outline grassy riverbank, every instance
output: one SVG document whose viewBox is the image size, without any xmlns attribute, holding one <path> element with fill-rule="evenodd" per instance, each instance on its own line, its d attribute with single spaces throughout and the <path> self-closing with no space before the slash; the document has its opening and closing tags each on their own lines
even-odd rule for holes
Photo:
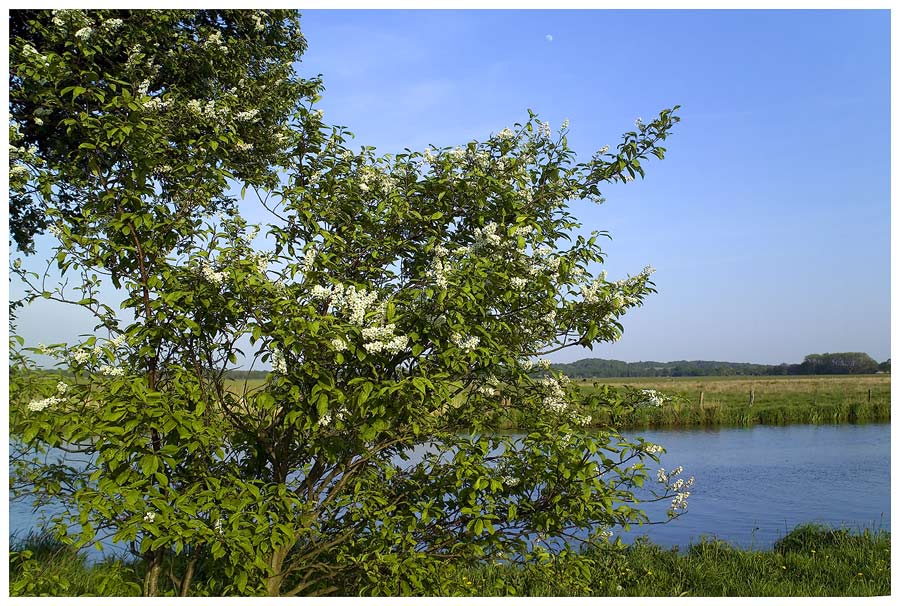
<svg viewBox="0 0 900 606">
<path fill-rule="evenodd" d="M 603 385 L 657 390 L 675 398 L 659 407 L 640 408 L 628 414 L 613 419 L 605 408 L 589 411 L 596 427 L 614 426 L 619 429 L 708 427 L 715 426 L 747 427 L 758 424 L 772 425 L 857 423 L 890 421 L 890 374 L 872 375 L 833 375 L 773 376 L 620 378 L 576 381 L 576 385 L 587 395 Z M 226 379 L 226 387 L 237 395 L 264 386 L 265 379 L 253 378 L 248 380 Z M 44 378 L 53 390 L 60 375 L 48 374 Z M 499 429 L 516 430 L 516 421 L 514 416 Z"/>
<path fill-rule="evenodd" d="M 843 530 L 835 531 L 815 526 L 804 526 L 797 528 L 768 551 L 753 551 L 736 549 L 723 542 L 708 541 L 693 545 L 683 551 L 668 549 L 646 542 L 640 542 L 625 549 L 588 552 L 556 563 L 548 569 L 483 566 L 455 570 L 458 585 L 470 595 L 587 596 L 874 596 L 890 594 L 890 534 L 883 533 L 852 534 Z"/>
<path fill-rule="evenodd" d="M 798 527 L 767 551 L 739 550 L 717 541 L 702 542 L 680 552 L 642 541 L 627 548 L 605 548 L 557 559 L 546 567 L 505 565 L 445 566 L 445 578 L 435 579 L 436 594 L 486 596 L 872 596 L 890 594 L 890 534 L 867 532 L 859 534 L 813 526 Z M 141 576 L 138 567 L 116 559 L 90 566 L 80 554 L 47 538 L 33 538 L 15 547 L 10 559 L 10 595 L 81 596 L 139 596 Z"/>
<path fill-rule="evenodd" d="M 792 424 L 822 424 L 890 421 L 890 374 L 871 375 L 747 377 L 622 378 L 597 380 L 596 385 L 626 386 L 638 389 L 651 389 L 677 396 L 674 402 L 668 402 L 659 407 L 642 408 L 620 419 L 612 419 L 603 411 L 594 411 L 594 421 L 599 424 L 612 423 L 619 426 L 639 428 L 648 427 L 749 426 L 757 424 L 781 425 Z M 578 383 L 586 394 L 596 389 L 595 382 L 583 381 Z"/>
</svg>

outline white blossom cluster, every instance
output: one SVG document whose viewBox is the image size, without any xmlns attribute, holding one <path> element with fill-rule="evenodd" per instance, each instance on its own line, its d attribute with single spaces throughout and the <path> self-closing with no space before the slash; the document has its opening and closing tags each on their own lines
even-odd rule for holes
<svg viewBox="0 0 900 606">
<path fill-rule="evenodd" d="M 28 168 L 21 164 L 17 164 L 10 168 L 9 173 L 10 180 L 18 176 L 23 176 L 28 173 Z M 37 124 L 37 119 L 35 119 L 35 120 Z"/>
<path fill-rule="evenodd" d="M 527 285 L 528 281 L 526 278 L 518 277 L 510 277 L 510 283 L 511 287 L 515 290 L 521 290 Z"/>
<path fill-rule="evenodd" d="M 571 418 L 572 422 L 580 426 L 584 427 L 589 426 L 592 421 L 592 416 L 588 415 L 573 414 Z"/>
<path fill-rule="evenodd" d="M 318 421 L 317 425 L 321 427 L 325 427 L 329 426 L 332 422 L 334 420 L 342 421 L 349 415 L 349 411 L 345 408 L 340 408 L 336 413 L 333 418 L 330 413 L 326 412 Z"/>
<path fill-rule="evenodd" d="M 57 392 L 59 395 L 63 395 L 68 391 L 69 385 L 64 382 L 61 381 L 57 383 Z"/>
<path fill-rule="evenodd" d="M 211 121 L 225 121 L 229 120 L 231 115 L 227 106 L 221 103 L 217 105 L 215 100 L 211 99 L 206 101 L 205 103 L 197 99 L 192 99 L 187 102 L 186 107 L 189 113 L 196 117 L 205 119 Z"/>
<path fill-rule="evenodd" d="M 309 247 L 304 253 L 303 259 L 300 265 L 301 270 L 305 273 L 309 273 L 314 266 L 315 260 L 317 256 L 318 252 L 314 247 Z"/>
<path fill-rule="evenodd" d="M 451 341 L 462 350 L 466 352 L 472 351 L 480 344 L 480 338 L 476 336 L 465 336 L 459 333 L 454 332 L 451 336 Z"/>
<path fill-rule="evenodd" d="M 124 376 L 125 372 L 123 368 L 118 366 L 107 365 L 103 365 L 99 367 L 99 372 L 104 375 L 113 377 Z"/>
<path fill-rule="evenodd" d="M 72 357 L 75 362 L 80 364 L 84 364 L 88 362 L 92 357 L 92 353 L 85 349 L 78 349 L 72 353 Z"/>
<path fill-rule="evenodd" d="M 208 47 L 213 46 L 217 47 L 220 49 L 227 51 L 227 49 L 224 45 L 224 43 L 221 32 L 222 31 L 216 30 L 208 36 L 204 42 L 204 46 Z"/>
<path fill-rule="evenodd" d="M 475 241 L 473 248 L 477 249 L 487 246 L 495 246 L 500 244 L 502 240 L 501 236 L 497 233 L 498 225 L 493 221 L 487 223 L 483 228 L 475 227 L 474 232 Z"/>
<path fill-rule="evenodd" d="M 330 302 L 335 311 L 347 314 L 349 321 L 358 326 L 364 326 L 367 311 L 374 311 L 376 315 L 375 321 L 381 321 L 380 325 L 364 327 L 361 332 L 364 341 L 363 346 L 369 353 L 385 352 L 394 355 L 406 348 L 409 342 L 409 336 L 396 334 L 396 324 L 383 324 L 388 302 L 382 301 L 376 304 L 377 292 L 370 292 L 363 288 L 358 289 L 352 285 L 346 288 L 342 283 L 331 286 L 316 285 L 310 291 L 312 299 Z M 347 344 L 342 338 L 335 338 L 330 342 L 335 351 L 341 351 L 347 348 Z"/>
<path fill-rule="evenodd" d="M 679 466 L 667 473 L 664 468 L 659 469 L 657 473 L 657 481 L 665 485 L 667 489 L 676 493 L 670 504 L 671 514 L 679 510 L 687 509 L 687 501 L 691 493 L 688 489 L 692 487 L 694 483 L 694 478 L 692 475 L 688 480 L 680 479 L 674 480 L 674 478 L 683 472 L 683 467 Z"/>
<path fill-rule="evenodd" d="M 264 253 L 259 253 L 253 256 L 257 269 L 260 273 L 264 273 L 267 271 L 270 258 L 268 254 Z"/>
<path fill-rule="evenodd" d="M 281 349 L 273 348 L 271 352 L 271 363 L 273 372 L 280 374 L 287 374 L 287 361 Z"/>
<path fill-rule="evenodd" d="M 600 299 L 599 292 L 606 284 L 605 275 L 601 275 L 601 276 L 587 284 L 581 286 L 580 290 L 583 301 L 588 304 L 592 304 L 597 303 Z"/>
<path fill-rule="evenodd" d="M 555 273 L 558 270 L 561 260 L 559 257 L 551 256 L 552 250 L 547 247 L 542 247 L 537 249 L 529 260 L 529 264 L 526 269 L 529 275 L 534 276 L 547 272 Z"/>
<path fill-rule="evenodd" d="M 683 491 L 685 492 L 680 492 L 672 499 L 670 508 L 673 512 L 680 509 L 682 510 L 686 510 L 688 505 L 687 500 L 690 495 L 690 491 Z"/>
<path fill-rule="evenodd" d="M 257 10 L 252 13 L 251 16 L 254 21 L 256 31 L 261 31 L 265 30 L 265 25 L 263 21 L 264 12 Z"/>
<path fill-rule="evenodd" d="M 52 11 L 53 16 L 52 20 L 53 24 L 59 27 L 65 27 L 71 22 L 72 22 L 82 25 L 87 21 L 87 18 L 82 10 L 74 9 L 56 9 Z"/>
<path fill-rule="evenodd" d="M 447 278 L 448 264 L 446 260 L 448 252 L 445 247 L 438 245 L 433 250 L 433 259 L 430 267 L 426 273 L 426 277 L 432 280 L 437 287 L 443 289 L 447 287 Z"/>
<path fill-rule="evenodd" d="M 357 289 L 354 285 L 344 288 L 342 284 L 336 284 L 331 291 L 331 302 L 334 307 L 348 313 L 350 321 L 354 324 L 358 325 L 362 325 L 366 312 L 373 304 L 377 299 L 377 292 L 369 292 L 363 288 Z"/>
<path fill-rule="evenodd" d="M 665 396 L 654 390 L 650 389 L 645 389 L 641 391 L 642 396 L 646 398 L 637 405 L 640 407 L 660 407 L 665 401 Z"/>
<path fill-rule="evenodd" d="M 155 521 L 156 517 L 156 513 L 151 511 L 146 513 L 143 517 L 143 521 L 146 523 L 152 523 Z"/>
<path fill-rule="evenodd" d="M 397 354 L 407 346 L 409 339 L 406 335 L 394 335 L 395 325 L 392 323 L 379 327 L 370 327 L 362 330 L 362 336 L 365 341 L 363 345 L 366 350 L 370 353 L 379 353 L 383 351 L 393 355 Z"/>
<path fill-rule="evenodd" d="M 92 36 L 94 32 L 93 28 L 87 26 L 80 29 L 75 33 L 75 37 L 80 40 L 85 41 L 89 40 Z"/>
<path fill-rule="evenodd" d="M 489 374 L 484 383 L 476 387 L 476 392 L 482 395 L 489 396 L 494 396 L 499 393 L 500 381 L 497 377 Z"/>
<path fill-rule="evenodd" d="M 125 344 L 126 338 L 125 334 L 120 334 L 109 340 L 106 346 L 96 345 L 92 349 L 80 348 L 69 351 L 69 356 L 74 363 L 81 365 L 85 365 L 95 360 L 97 356 L 100 356 L 106 353 L 111 353 Z M 126 373 L 122 367 L 109 364 L 103 364 L 97 369 L 99 373 L 108 376 L 115 377 L 124 376 Z M 57 389 L 62 389 L 63 382 L 59 384 Z"/>
<path fill-rule="evenodd" d="M 548 370 L 552 363 L 549 359 L 539 359 L 537 362 L 527 359 L 521 362 L 521 365 L 524 371 L 529 371 L 537 367 L 544 370 Z"/>
<path fill-rule="evenodd" d="M 35 47 L 28 43 L 26 43 L 22 48 L 21 52 L 23 57 L 27 59 L 37 60 L 43 63 L 47 63 L 46 57 L 35 48 Z"/>
<path fill-rule="evenodd" d="M 82 41 L 86 41 L 92 37 L 94 33 L 92 19 L 86 15 L 84 11 L 76 9 L 58 9 L 53 11 L 52 23 L 56 26 L 68 32 L 75 30 L 75 38 Z"/>
<path fill-rule="evenodd" d="M 542 378 L 539 383 L 543 388 L 545 392 L 542 398 L 542 403 L 545 408 L 555 413 L 563 413 L 568 409 L 569 404 L 566 398 L 566 394 L 565 387 L 569 382 L 568 378 L 563 375 L 560 379 L 550 376 Z"/>
<path fill-rule="evenodd" d="M 509 487 L 515 487 L 520 483 L 520 479 L 510 474 L 504 474 L 501 478 L 502 483 Z"/>
<path fill-rule="evenodd" d="M 149 112 L 162 112 L 166 110 L 171 106 L 169 101 L 157 96 L 158 97 L 151 97 L 147 99 L 142 103 L 142 107 Z"/>
<path fill-rule="evenodd" d="M 509 128 L 505 128 L 498 133 L 497 132 L 496 138 L 501 141 L 511 139 L 515 137 L 515 133 Z"/>
<path fill-rule="evenodd" d="M 138 66 L 143 55 L 143 49 L 140 44 L 136 44 L 130 49 L 128 58 L 126 62 L 126 69 L 131 70 L 135 69 Z"/>
<path fill-rule="evenodd" d="M 245 122 L 253 121 L 258 115 L 260 110 L 258 108 L 254 108 L 249 110 L 238 112 L 235 116 L 236 121 Z"/>
<path fill-rule="evenodd" d="M 204 261 L 201 265 L 201 275 L 209 282 L 218 286 L 223 283 L 227 275 L 225 272 L 216 272 L 208 262 Z"/>
<path fill-rule="evenodd" d="M 223 520 L 220 518 L 214 522 L 214 530 L 217 534 L 221 534 L 220 535 L 224 533 L 224 525 Z"/>
<path fill-rule="evenodd" d="M 497 389 L 489 385 L 480 385 L 474 390 L 479 394 L 487 396 L 494 396 L 498 393 Z"/>
<path fill-rule="evenodd" d="M 663 447 L 659 445 L 647 442 L 643 444 L 642 449 L 645 452 L 652 455 L 659 454 L 663 452 Z"/>
<path fill-rule="evenodd" d="M 552 133 L 550 123 L 545 121 L 546 122 L 539 122 L 539 128 L 538 126 L 540 136 L 545 139 L 549 139 Z"/>
<path fill-rule="evenodd" d="M 57 404 L 62 401 L 62 398 L 56 396 L 52 396 L 44 399 L 31 401 L 26 407 L 31 411 L 36 412 L 44 410 L 48 407 L 53 406 Z"/>
</svg>

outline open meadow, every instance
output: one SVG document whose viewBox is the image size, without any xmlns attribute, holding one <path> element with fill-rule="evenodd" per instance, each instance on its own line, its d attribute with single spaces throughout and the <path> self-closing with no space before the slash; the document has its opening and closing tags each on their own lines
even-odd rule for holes
<svg viewBox="0 0 900 606">
<path fill-rule="evenodd" d="M 604 385 L 659 391 L 668 398 L 661 406 L 635 409 L 632 413 L 613 419 L 606 410 L 591 410 L 592 425 L 599 427 L 613 425 L 619 428 L 731 426 L 850 423 L 867 422 L 885 422 L 890 420 L 890 374 L 869 375 L 732 376 L 728 377 L 626 377 L 574 381 L 586 396 Z M 263 385 L 264 379 L 253 378 L 245 380 L 232 379 L 227 382 L 228 388 L 235 394 L 254 391 Z"/>
<path fill-rule="evenodd" d="M 659 391 L 673 398 L 656 407 L 640 408 L 616 422 L 625 427 L 660 427 L 729 426 L 845 423 L 890 421 L 890 374 L 877 375 L 684 377 L 607 378 L 577 383 L 586 394 L 602 385 Z M 595 423 L 605 424 L 613 421 L 603 410 L 594 411 Z"/>
</svg>

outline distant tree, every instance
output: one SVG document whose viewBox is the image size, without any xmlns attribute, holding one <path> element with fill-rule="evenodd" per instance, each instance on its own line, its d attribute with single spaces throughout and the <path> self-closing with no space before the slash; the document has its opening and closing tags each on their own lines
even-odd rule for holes
<svg viewBox="0 0 900 606">
<path fill-rule="evenodd" d="M 878 363 L 867 354 L 860 352 L 846 352 L 840 353 L 811 354 L 806 356 L 799 368 L 799 374 L 870 374 L 878 370 Z"/>
</svg>

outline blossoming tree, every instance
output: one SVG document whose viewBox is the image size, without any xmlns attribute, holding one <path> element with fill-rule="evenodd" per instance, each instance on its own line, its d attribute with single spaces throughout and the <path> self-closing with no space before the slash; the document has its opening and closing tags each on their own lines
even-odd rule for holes
<svg viewBox="0 0 900 606">
<path fill-rule="evenodd" d="M 550 352 L 619 338 L 621 316 L 652 292 L 649 269 L 617 281 L 591 273 L 603 259 L 598 237 L 571 237 L 579 222 L 567 211 L 570 199 L 601 200 L 601 185 L 642 175 L 644 160 L 665 155 L 661 145 L 678 119 L 673 109 L 625 134 L 620 144 L 578 164 L 566 141 L 567 125 L 555 132 L 536 116 L 467 146 L 377 157 L 371 148 L 352 151 L 344 130 L 324 127 L 310 97 L 294 96 L 293 118 L 281 123 L 277 157 L 286 178 L 280 183 L 247 179 L 271 213 L 266 251 L 253 244 L 260 226 L 249 225 L 232 206 L 218 215 L 210 204 L 184 203 L 169 160 L 154 152 L 112 163 L 77 185 L 92 213 L 67 213 L 52 191 L 36 187 L 60 241 L 54 259 L 62 271 L 82 277 L 77 296 L 42 285 L 38 276 L 14 266 L 32 293 L 86 307 L 98 317 L 98 333 L 81 343 L 46 348 L 75 374 L 70 381 L 13 383 L 13 424 L 25 450 L 17 472 L 35 494 L 66 503 L 57 528 L 85 544 L 104 531 L 146 560 L 145 593 L 282 595 L 443 593 L 440 568 L 446 562 L 500 561 L 541 563 L 586 543 L 608 541 L 611 529 L 645 521 L 636 491 L 647 478 L 645 462 L 658 460 L 659 446 L 625 439 L 612 428 L 586 430 L 590 408 L 628 406 L 609 391 L 587 398 L 540 358 Z M 159 97 L 148 96 L 137 73 L 125 89 L 136 99 L 115 115 L 139 131 L 172 112 L 204 111 L 199 101 L 169 99 L 165 81 Z M 197 175 L 205 188 L 207 171 L 242 158 L 241 138 L 225 151 L 205 140 L 194 148 L 177 146 L 180 174 Z M 657 490 L 644 499 L 671 499 L 673 516 L 685 507 L 690 483 L 661 471 Z M 272 366 L 263 383 L 238 385 L 224 377 L 240 356 Z M 90 167 L 97 134 L 80 123 L 68 155 Z M 34 180 L 50 162 L 44 150 L 25 150 L 13 160 Z M 134 312 L 127 321 L 97 295 L 104 272 L 121 291 L 121 308 Z M 79 462 L 26 455 L 50 450 L 82 456 Z M 255 108 L 244 108 L 223 128 L 239 130 Z M 201 139 L 222 126 L 213 120 L 193 125 Z M 128 139 L 112 139 L 107 154 L 130 148 Z M 496 431 L 511 424 L 521 431 L 515 436 Z M 272 23 L 269 13 L 242 22 Z M 143 175 L 142 188 L 131 189 L 133 174 Z"/>
</svg>

